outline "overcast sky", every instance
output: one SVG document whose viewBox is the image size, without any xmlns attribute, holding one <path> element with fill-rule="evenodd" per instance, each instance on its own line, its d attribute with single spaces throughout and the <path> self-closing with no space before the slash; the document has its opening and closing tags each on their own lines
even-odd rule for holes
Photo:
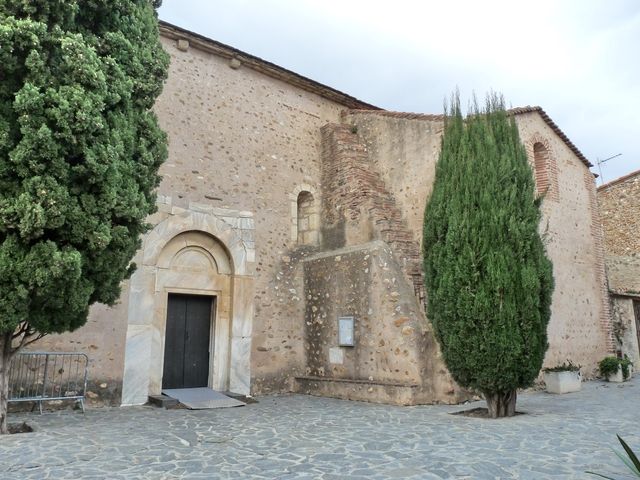
<svg viewBox="0 0 640 480">
<path fill-rule="evenodd" d="M 260 57 L 385 109 L 425 113 L 442 113 L 444 98 L 458 86 L 465 99 L 474 91 L 481 97 L 490 89 L 502 92 L 510 106 L 541 105 L 592 163 L 622 153 L 602 166 L 604 179 L 608 181 L 640 168 L 640 0 L 539 0 L 528 2 L 509 0 L 457 1 L 365 0 L 165 0 L 160 12 L 161 19 Z"/>
</svg>

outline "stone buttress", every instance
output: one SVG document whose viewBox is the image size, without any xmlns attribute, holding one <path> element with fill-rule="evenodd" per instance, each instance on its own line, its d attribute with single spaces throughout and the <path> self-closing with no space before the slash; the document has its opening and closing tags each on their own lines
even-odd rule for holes
<svg viewBox="0 0 640 480">
<path fill-rule="evenodd" d="M 407 405 L 422 403 L 457 403 L 466 395 L 452 380 L 441 359 L 438 346 L 424 312 L 425 299 L 420 246 L 407 226 L 393 196 L 368 158 L 367 151 L 352 126 L 341 124 L 328 124 L 322 128 L 323 163 L 322 168 L 322 244 L 319 252 L 306 258 L 303 263 L 306 305 L 305 326 L 306 375 L 296 378 L 298 392 L 359 400 Z M 354 347 L 338 346 L 338 317 L 353 316 L 355 320 Z"/>
</svg>

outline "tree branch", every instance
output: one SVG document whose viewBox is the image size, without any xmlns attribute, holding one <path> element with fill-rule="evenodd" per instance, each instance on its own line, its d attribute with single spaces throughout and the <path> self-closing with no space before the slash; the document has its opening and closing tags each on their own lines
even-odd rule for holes
<svg viewBox="0 0 640 480">
<path fill-rule="evenodd" d="M 28 331 L 29 327 L 28 322 L 22 322 L 20 325 L 19 329 L 12 335 L 12 339 L 15 339 L 20 337 L 23 335 Z"/>
<path fill-rule="evenodd" d="M 27 328 L 21 327 L 22 337 L 19 342 L 17 346 L 11 349 L 12 355 L 16 353 L 23 348 L 35 342 L 44 337 L 47 333 L 41 333 L 34 330 L 27 326 Z M 15 333 L 13 339 L 17 338 Z"/>
<path fill-rule="evenodd" d="M 19 345 L 18 350 L 28 346 L 35 342 L 36 342 L 48 334 L 44 333 L 37 333 L 35 337 L 36 338 L 30 338 L 26 336 L 22 339 L 20 346 Z"/>
</svg>

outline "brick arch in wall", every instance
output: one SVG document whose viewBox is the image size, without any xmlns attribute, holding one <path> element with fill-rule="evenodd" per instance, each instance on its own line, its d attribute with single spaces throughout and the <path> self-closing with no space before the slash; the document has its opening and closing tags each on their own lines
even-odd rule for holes
<svg viewBox="0 0 640 480">
<path fill-rule="evenodd" d="M 320 241 L 320 203 L 316 188 L 309 184 L 304 183 L 297 186 L 289 195 L 291 214 L 291 231 L 290 240 L 300 245 L 318 245 Z"/>
<path fill-rule="evenodd" d="M 533 169 L 536 187 L 536 192 L 538 196 L 544 195 L 548 199 L 554 201 L 559 201 L 559 190 L 557 164 L 556 156 L 548 139 L 543 136 L 539 133 L 535 133 L 532 137 L 530 137 L 525 145 L 530 163 Z"/>
</svg>

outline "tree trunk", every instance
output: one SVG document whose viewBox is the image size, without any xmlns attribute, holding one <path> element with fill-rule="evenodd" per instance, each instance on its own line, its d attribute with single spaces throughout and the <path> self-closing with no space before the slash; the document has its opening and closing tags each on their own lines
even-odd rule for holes
<svg viewBox="0 0 640 480">
<path fill-rule="evenodd" d="M 485 392 L 484 395 L 487 403 L 489 416 L 492 418 L 510 417 L 515 415 L 517 392 L 516 390 L 505 392 Z"/>
<path fill-rule="evenodd" d="M 7 333 L 0 335 L 0 434 L 7 434 L 8 432 L 7 414 L 8 400 L 9 375 L 12 358 L 12 333 Z"/>
</svg>

